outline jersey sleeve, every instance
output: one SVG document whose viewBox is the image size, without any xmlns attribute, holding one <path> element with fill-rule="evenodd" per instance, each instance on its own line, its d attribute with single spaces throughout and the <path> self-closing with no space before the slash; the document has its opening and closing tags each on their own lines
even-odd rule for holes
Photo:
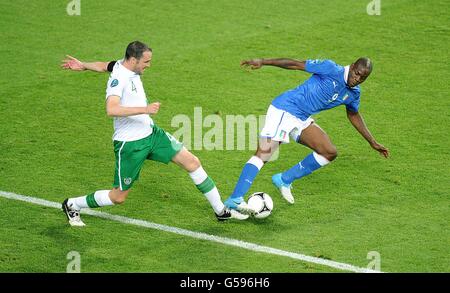
<svg viewBox="0 0 450 293">
<path fill-rule="evenodd" d="M 325 60 L 315 59 L 314 60 L 308 59 L 310 60 L 306 60 L 305 67 L 305 71 L 316 74 L 322 75 L 326 75 L 334 73 L 336 70 L 336 65 L 333 61 L 329 60 Z"/>
<path fill-rule="evenodd" d="M 350 103 L 346 105 L 346 109 L 350 111 L 351 112 L 355 112 L 355 113 L 359 111 L 360 100 L 360 96 L 358 94 L 358 97 Z"/>
<path fill-rule="evenodd" d="M 107 84 L 106 95 L 106 100 L 109 96 L 113 96 L 113 95 L 117 96 L 122 97 L 125 86 L 126 80 L 117 76 L 117 75 L 112 74 L 109 79 Z"/>
</svg>

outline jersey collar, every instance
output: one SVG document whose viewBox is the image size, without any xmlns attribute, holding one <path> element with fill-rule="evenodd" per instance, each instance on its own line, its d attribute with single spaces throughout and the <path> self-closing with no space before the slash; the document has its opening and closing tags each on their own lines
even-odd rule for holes
<svg viewBox="0 0 450 293">
<path fill-rule="evenodd" d="M 118 62 L 119 63 L 121 68 L 123 72 L 130 76 L 134 76 L 138 74 L 126 68 L 123 64 L 124 60 L 123 59 Z"/>
<path fill-rule="evenodd" d="M 348 85 L 347 80 L 348 80 L 349 68 L 350 66 L 348 65 L 344 67 L 344 80 L 347 85 Z"/>
<path fill-rule="evenodd" d="M 348 86 L 348 82 L 347 84 L 348 78 L 350 65 L 348 65 L 344 67 L 344 80 L 347 86 Z M 353 86 L 355 87 L 349 87 L 349 88 L 353 89 L 357 87 L 358 86 Z"/>
</svg>

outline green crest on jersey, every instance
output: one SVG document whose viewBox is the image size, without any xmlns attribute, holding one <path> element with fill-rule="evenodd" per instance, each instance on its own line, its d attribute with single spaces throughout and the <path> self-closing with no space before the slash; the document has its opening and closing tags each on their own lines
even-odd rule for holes
<svg viewBox="0 0 450 293">
<path fill-rule="evenodd" d="M 132 80 L 131 84 L 132 82 L 132 91 L 138 92 L 137 91 L 137 90 Z"/>
<path fill-rule="evenodd" d="M 111 82 L 110 86 L 113 87 L 117 86 L 119 83 L 120 82 L 116 79 L 115 79 Z"/>
</svg>

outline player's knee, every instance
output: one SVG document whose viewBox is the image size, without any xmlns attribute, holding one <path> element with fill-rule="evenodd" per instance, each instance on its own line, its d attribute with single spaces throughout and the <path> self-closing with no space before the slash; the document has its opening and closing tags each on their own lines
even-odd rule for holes
<svg viewBox="0 0 450 293">
<path fill-rule="evenodd" d="M 325 147 L 317 151 L 317 153 L 321 155 L 327 159 L 327 160 L 332 161 L 337 158 L 337 150 L 335 146 L 334 145 L 330 145 L 330 146 Z"/>
<path fill-rule="evenodd" d="M 123 204 L 125 202 L 126 198 L 125 196 L 120 196 L 116 198 L 115 198 L 114 202 L 113 200 L 114 204 Z"/>
<path fill-rule="evenodd" d="M 200 162 L 199 158 L 192 154 L 192 156 L 190 160 L 190 165 L 191 169 L 197 169 L 201 166 L 201 162 Z"/>
<path fill-rule="evenodd" d="M 332 160 L 336 159 L 337 155 L 338 155 L 336 147 L 332 146 L 328 148 L 327 148 L 324 155 L 322 155 L 330 161 L 334 161 Z"/>
<path fill-rule="evenodd" d="M 257 150 L 254 155 L 255 156 L 262 160 L 264 162 L 262 163 L 267 163 L 270 159 L 271 155 L 270 153 L 258 150 Z"/>
<path fill-rule="evenodd" d="M 270 148 L 266 149 L 258 148 L 254 155 L 255 156 L 262 160 L 265 164 L 266 163 L 271 159 L 273 152 L 274 154 L 274 149 Z"/>
<path fill-rule="evenodd" d="M 110 197 L 111 201 L 115 204 L 123 204 L 125 201 L 127 197 L 129 191 L 128 190 L 126 191 L 119 191 L 112 196 Z"/>
</svg>

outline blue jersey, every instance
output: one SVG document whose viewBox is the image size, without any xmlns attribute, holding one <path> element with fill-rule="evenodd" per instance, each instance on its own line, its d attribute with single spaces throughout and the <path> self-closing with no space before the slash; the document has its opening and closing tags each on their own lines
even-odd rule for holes
<svg viewBox="0 0 450 293">
<path fill-rule="evenodd" d="M 346 84 L 345 77 L 345 68 L 337 64 L 330 60 L 306 60 L 305 71 L 313 73 L 311 77 L 297 87 L 284 93 L 277 97 L 272 101 L 272 105 L 279 109 L 283 110 L 299 118 L 304 121 L 310 116 L 321 111 L 333 108 L 340 105 L 345 104 L 347 109 L 353 112 L 358 112 L 360 100 L 360 90 L 359 86 L 351 88 Z"/>
</svg>

